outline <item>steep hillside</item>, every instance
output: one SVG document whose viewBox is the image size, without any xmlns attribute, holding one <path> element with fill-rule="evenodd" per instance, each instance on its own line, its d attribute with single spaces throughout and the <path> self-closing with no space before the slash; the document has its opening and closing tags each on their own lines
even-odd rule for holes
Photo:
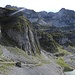
<svg viewBox="0 0 75 75">
<path fill-rule="evenodd" d="M 41 11 L 43 12 L 36 12 L 33 10 L 28 9 L 24 8 L 26 9 L 21 12 L 25 15 L 23 16 L 25 16 L 32 22 L 33 28 L 37 30 L 38 34 L 38 36 L 40 43 L 41 47 L 47 51 L 51 52 L 55 52 L 58 51 L 57 47 L 60 46 L 61 46 L 65 49 L 69 51 L 74 53 L 74 50 L 70 48 L 67 47 L 71 46 L 73 46 L 71 47 L 75 46 L 75 38 L 74 40 L 75 36 L 74 34 L 75 32 L 75 24 L 74 26 L 75 22 L 75 11 L 71 10 L 70 10 L 63 8 L 58 12 L 55 13 L 51 12 Z M 14 8 L 18 10 L 22 8 L 15 7 L 10 5 L 7 5 L 6 8 L 12 9 Z"/>
<path fill-rule="evenodd" d="M 56 59 L 55 59 L 56 57 L 51 54 L 46 52 L 47 51 L 45 51 L 41 49 L 40 51 L 40 46 L 37 36 L 36 32 L 33 29 L 30 22 L 24 17 L 22 12 L 17 13 L 11 16 L 11 14 L 18 11 L 18 10 L 11 8 L 13 9 L 1 8 L 0 7 L 1 12 L 0 13 L 0 23 L 1 27 L 0 36 L 0 75 L 43 75 L 41 74 L 46 75 L 64 75 L 62 67 L 60 66 L 56 63 Z M 50 38 L 48 35 L 49 38 L 48 41 Z M 53 41 L 52 39 L 51 41 Z"/>
<path fill-rule="evenodd" d="M 5 11 L 9 11 L 7 12 L 4 13 L 5 16 L 1 17 L 2 21 L 1 22 L 1 29 L 2 35 L 4 38 L 8 38 L 8 42 L 10 40 L 12 40 L 12 42 L 16 43 L 16 46 L 24 50 L 26 53 L 30 54 L 34 53 L 32 54 L 36 54 L 36 52 L 39 52 L 40 54 L 40 48 L 36 33 L 35 30 L 34 32 L 31 26 L 31 23 L 28 21 L 30 20 L 28 20 L 20 13 L 19 12 L 16 16 L 16 14 L 12 16 L 10 16 L 10 13 L 11 15 L 14 10 L 10 10 L 12 11 L 9 13 L 8 12 L 10 11 L 8 10 Z M 16 10 L 14 11 L 16 12 Z"/>
</svg>

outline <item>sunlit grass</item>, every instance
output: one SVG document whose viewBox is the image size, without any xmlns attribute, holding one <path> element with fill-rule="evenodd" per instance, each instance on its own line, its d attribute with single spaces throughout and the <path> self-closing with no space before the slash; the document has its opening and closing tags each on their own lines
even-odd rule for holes
<svg viewBox="0 0 75 75">
<path fill-rule="evenodd" d="M 58 64 L 62 67 L 65 69 L 62 71 L 72 71 L 73 69 L 66 63 L 65 62 L 63 58 L 64 57 L 61 57 L 56 60 L 57 64 Z"/>
</svg>

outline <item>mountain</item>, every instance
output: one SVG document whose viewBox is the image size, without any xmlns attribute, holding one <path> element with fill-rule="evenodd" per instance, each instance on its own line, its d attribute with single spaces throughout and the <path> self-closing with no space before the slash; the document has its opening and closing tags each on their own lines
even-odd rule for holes
<svg viewBox="0 0 75 75">
<path fill-rule="evenodd" d="M 74 54 L 75 50 L 74 44 L 75 39 L 75 31 L 71 29 L 74 28 L 74 25 L 71 25 L 71 27 L 68 25 L 62 25 L 62 22 L 60 22 L 62 26 L 55 25 L 51 25 L 52 22 L 54 24 L 57 20 L 59 23 L 59 18 L 66 13 L 70 13 L 73 12 L 72 14 L 75 12 L 73 11 L 67 10 L 63 8 L 58 12 L 57 13 L 49 12 L 49 13 L 44 11 L 40 12 L 35 12 L 34 10 L 30 10 L 25 8 L 12 6 L 10 5 L 8 5 L 4 8 L 0 7 L 0 75 L 65 75 L 64 71 L 71 71 L 75 68 L 74 64 L 75 62 L 74 58 L 75 56 Z M 64 23 L 67 24 L 66 21 L 63 20 Z M 68 30 L 67 28 L 68 26 Z"/>
<path fill-rule="evenodd" d="M 53 52 L 60 51 L 56 48 L 58 48 L 58 45 L 60 45 L 65 49 L 66 49 L 71 52 L 73 51 L 70 50 L 66 48 L 69 46 L 73 46 L 71 47 L 75 46 L 75 38 L 74 40 L 75 36 L 75 24 L 74 26 L 75 22 L 75 11 L 71 10 L 70 10 L 63 8 L 58 12 L 54 13 L 52 12 L 40 11 L 42 12 L 37 12 L 33 10 L 28 9 L 24 8 L 26 9 L 22 8 L 25 10 L 22 11 L 23 15 L 29 19 L 32 24 L 33 28 L 36 29 L 38 36 L 38 37 L 41 47 L 47 51 L 51 52 L 55 53 Z M 8 5 L 5 7 L 10 9 L 13 8 L 18 9 L 16 10 L 22 9 L 21 7 L 17 7 L 17 8 L 13 6 Z"/>
<path fill-rule="evenodd" d="M 49 59 L 45 51 L 43 51 L 40 47 L 40 46 L 37 35 L 36 31 L 32 28 L 32 25 L 28 19 L 24 16 L 22 12 L 19 12 L 18 11 L 17 9 L 13 9 L 3 8 L 0 7 L 0 24 L 1 28 L 0 35 L 0 75 L 26 75 L 24 74 L 29 75 L 36 75 L 34 74 L 39 75 L 40 73 L 40 75 L 44 74 L 45 75 L 50 75 L 48 74 L 53 75 L 51 74 L 56 75 L 60 75 L 60 74 L 64 75 L 63 71 L 62 73 L 62 68 L 60 69 L 57 67 L 61 67 L 53 61 L 51 59 L 51 64 L 49 64 L 50 62 L 50 57 Z M 18 13 L 17 13 L 13 15 L 10 15 L 16 12 L 18 12 Z M 53 68 L 50 67 L 53 65 Z M 55 68 L 55 72 L 53 71 Z M 57 72 L 58 71 L 60 72 Z"/>
<path fill-rule="evenodd" d="M 43 11 L 39 12 L 33 11 L 35 10 L 26 9 L 23 11 L 25 16 L 31 21 L 31 23 L 35 24 L 36 23 L 38 25 L 46 25 L 58 27 L 61 27 L 73 25 L 75 26 L 75 11 L 66 9 L 64 8 L 62 8 L 59 12 L 55 12 L 57 13 Z M 20 8 L 13 6 L 7 5 L 6 8 L 13 8 L 20 9 Z"/>
<path fill-rule="evenodd" d="M 27 17 L 27 15 L 25 15 L 33 24 L 33 20 L 35 17 L 37 20 L 38 21 L 34 21 L 35 23 L 36 22 L 41 25 L 47 25 L 51 26 L 62 27 L 66 26 L 73 25 L 75 24 L 75 12 L 74 11 L 63 8 L 58 12 L 56 13 L 51 12 L 47 13 L 48 12 L 35 12 L 40 16 L 36 17 L 35 16 L 31 17 L 33 16 Z M 33 15 L 35 13 L 30 14 Z M 40 21 L 39 22 L 39 20 L 40 20 Z"/>
</svg>

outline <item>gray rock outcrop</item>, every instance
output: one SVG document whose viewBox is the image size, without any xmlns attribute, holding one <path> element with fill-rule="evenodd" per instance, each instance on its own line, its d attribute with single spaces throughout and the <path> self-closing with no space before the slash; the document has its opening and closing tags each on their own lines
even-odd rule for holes
<svg viewBox="0 0 75 75">
<path fill-rule="evenodd" d="M 15 45 L 22 49 L 27 53 L 30 54 L 34 53 L 35 55 L 38 51 L 40 54 L 40 47 L 37 36 L 35 30 L 34 31 L 32 27 L 31 26 L 31 22 L 30 24 L 29 20 L 26 19 L 21 12 L 16 14 L 12 16 L 10 16 L 11 13 L 15 11 L 15 12 L 18 10 L 14 10 L 6 9 L 6 11 L 2 13 L 0 13 L 0 14 L 4 14 L 5 15 L 1 17 L 1 29 L 2 35 L 4 38 L 8 38 L 8 42 L 10 39 L 12 43 L 13 42 L 17 44 Z M 4 8 L 3 10 L 5 10 Z"/>
</svg>

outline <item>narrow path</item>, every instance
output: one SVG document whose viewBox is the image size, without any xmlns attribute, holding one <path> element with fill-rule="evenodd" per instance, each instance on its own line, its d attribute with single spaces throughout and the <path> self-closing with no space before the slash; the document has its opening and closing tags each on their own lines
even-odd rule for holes
<svg viewBox="0 0 75 75">
<path fill-rule="evenodd" d="M 37 66 L 41 65 L 41 62 L 40 62 L 36 64 L 31 64 L 27 63 L 29 64 L 25 63 L 21 63 L 21 66 Z M 16 64 L 18 62 L 0 62 L 0 64 Z"/>
<path fill-rule="evenodd" d="M 15 64 L 17 62 L 0 62 L 0 64 Z"/>
</svg>

